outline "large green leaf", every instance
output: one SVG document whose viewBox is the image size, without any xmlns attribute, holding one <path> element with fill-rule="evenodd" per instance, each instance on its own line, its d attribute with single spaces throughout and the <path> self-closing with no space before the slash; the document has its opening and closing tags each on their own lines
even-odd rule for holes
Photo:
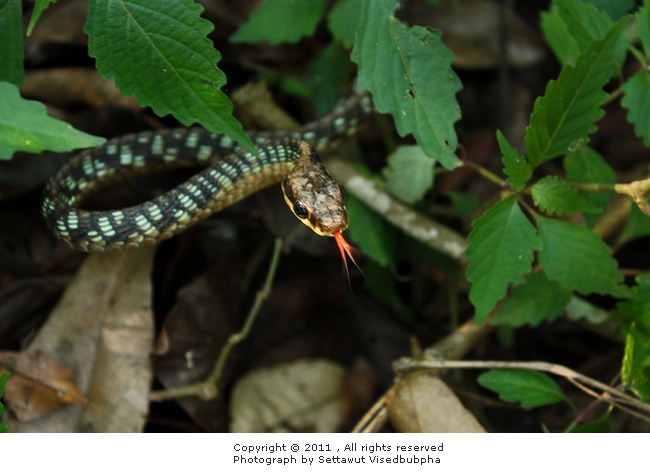
<svg viewBox="0 0 650 475">
<path fill-rule="evenodd" d="M 387 223 L 384 219 L 361 202 L 350 195 L 346 206 L 350 223 L 349 233 L 354 243 L 360 248 L 364 255 L 370 258 L 378 264 L 385 267 L 392 265 L 395 243 L 394 228 Z"/>
<path fill-rule="evenodd" d="M 22 85 L 24 78 L 23 60 L 24 56 L 22 18 L 22 2 L 19 0 L 0 0 L 0 81 L 6 81 L 18 86 Z"/>
<path fill-rule="evenodd" d="M 645 145 L 650 148 L 650 115 L 647 113 L 650 109 L 650 73 L 647 71 L 640 71 L 630 78 L 622 87 L 624 95 L 620 102 L 624 107 L 628 109 L 628 119 L 633 124 L 636 135 L 643 139 Z"/>
<path fill-rule="evenodd" d="M 563 288 L 560 284 L 549 280 L 542 271 L 527 275 L 524 283 L 515 288 L 501 306 L 498 313 L 491 320 L 492 325 L 507 325 L 516 327 L 528 324 L 532 326 L 537 326 L 543 321 L 552 321 L 563 313 L 572 296 L 572 292 Z"/>
<path fill-rule="evenodd" d="M 203 7 L 190 0 L 132 0 L 128 2 L 109 0 L 90 0 L 87 20 L 84 31 L 89 35 L 89 54 L 96 58 L 97 67 L 102 78 L 114 77 L 118 87 L 124 95 L 135 94 L 140 104 L 144 106 L 151 106 L 155 113 L 161 116 L 172 113 L 184 126 L 197 122 L 214 133 L 226 133 L 249 150 L 254 150 L 253 144 L 244 132 L 242 126 L 232 115 L 232 104 L 220 89 L 226 82 L 225 75 L 216 66 L 221 57 L 206 35 L 213 29 L 213 25 L 199 16 Z"/>
<path fill-rule="evenodd" d="M 502 161 L 504 165 L 504 172 L 508 177 L 507 181 L 515 191 L 521 191 L 524 187 L 526 183 L 532 176 L 532 169 L 527 161 L 507 140 L 500 130 L 497 130 L 497 138 L 503 158 Z"/>
<path fill-rule="evenodd" d="M 542 11 L 540 25 L 544 38 L 561 64 L 568 64 L 575 65 L 578 56 L 580 52 L 577 42 L 570 34 L 567 26 L 560 14 L 556 4 L 552 3 L 550 11 Z"/>
<path fill-rule="evenodd" d="M 526 130 L 526 146 L 530 162 L 533 167 L 553 158 L 575 149 L 587 141 L 589 134 L 596 130 L 595 121 L 601 118 L 604 113 L 600 107 L 609 97 L 602 89 L 611 76 L 610 66 L 614 58 L 614 50 L 619 37 L 629 19 L 623 18 L 616 23 L 604 39 L 592 42 L 587 51 L 579 56 L 575 67 L 568 65 L 564 66 L 557 81 L 550 81 L 544 96 L 536 100 L 529 127 Z"/>
<path fill-rule="evenodd" d="M 616 180 L 616 176 L 614 171 L 598 152 L 587 146 L 582 146 L 576 150 L 566 154 L 564 160 L 564 165 L 567 181 L 571 183 L 598 183 L 613 184 Z M 580 193 L 581 196 L 593 207 L 603 210 L 605 209 L 612 195 L 611 193 Z M 589 225 L 593 227 L 596 217 L 602 213 L 591 213 L 583 210 L 585 218 Z"/>
<path fill-rule="evenodd" d="M 501 399 L 507 402 L 519 402 L 524 408 L 534 408 L 567 400 L 562 390 L 552 378 L 546 374 L 536 371 L 524 369 L 493 369 L 478 376 L 477 381 L 480 385 L 498 393 Z"/>
<path fill-rule="evenodd" d="M 584 1 L 595 5 L 599 9 L 605 11 L 613 20 L 617 20 L 621 17 L 627 13 L 634 7 L 636 0 L 586 0 Z"/>
<path fill-rule="evenodd" d="M 8 372 L 1 375 L 0 376 L 0 397 L 2 397 L 6 383 L 8 380 L 10 375 Z M 5 433 L 8 431 L 8 427 L 5 425 L 0 423 L 0 433 Z M 0 415 L 1 417 L 4 411 L 4 407 L 2 403 L 0 401 Z"/>
<path fill-rule="evenodd" d="M 46 150 L 61 152 L 99 145 L 105 142 L 104 138 L 89 135 L 75 129 L 70 125 L 60 120 L 48 116 L 44 105 L 38 102 L 22 99 L 16 86 L 5 82 L 0 82 L 0 146 L 0 159 L 10 159 L 15 151 L 19 150 L 36 153 Z"/>
<path fill-rule="evenodd" d="M 409 28 L 393 16 L 396 0 L 364 0 L 353 51 L 352 58 L 359 66 L 358 82 L 360 87 L 371 92 L 376 106 L 380 112 L 392 114 L 398 131 L 402 136 L 411 133 L 428 156 L 435 159 L 450 170 L 460 163 L 454 153 L 458 143 L 453 124 L 460 118 L 460 109 L 455 97 L 456 92 L 461 89 L 461 83 L 451 67 L 453 53 L 442 43 L 440 31 L 416 26 Z"/>
<path fill-rule="evenodd" d="M 610 416 L 610 412 L 606 412 L 603 416 L 593 421 L 584 424 L 574 428 L 569 431 L 572 433 L 611 433 Z"/>
<path fill-rule="evenodd" d="M 560 16 L 567 26 L 569 33 L 577 42 L 579 51 L 585 51 L 594 40 L 603 38 L 609 30 L 613 22 L 609 15 L 605 12 L 600 10 L 590 3 L 585 3 L 580 0 L 555 0 L 554 4 L 557 6 Z"/>
<path fill-rule="evenodd" d="M 332 9 L 329 15 L 329 28 L 335 38 L 341 41 L 348 49 L 353 46 L 362 6 L 363 0 L 339 0 Z"/>
<path fill-rule="evenodd" d="M 650 401 L 650 273 L 637 277 L 637 286 L 632 288 L 633 298 L 627 301 L 620 302 L 617 307 L 611 314 L 615 317 L 620 318 L 627 324 L 623 327 L 626 335 L 626 345 L 621 374 L 623 381 L 631 385 L 635 392 L 646 401 Z"/>
<path fill-rule="evenodd" d="M 622 242 L 641 237 L 650 235 L 650 217 L 644 213 L 636 206 L 632 205 L 629 217 L 625 227 L 621 235 L 620 240 Z"/>
<path fill-rule="evenodd" d="M 467 278 L 472 284 L 469 297 L 476 309 L 476 324 L 481 324 L 487 315 L 506 294 L 509 283 L 520 283 L 523 279 L 523 275 L 531 270 L 535 250 L 542 249 L 542 244 L 534 227 L 520 209 L 515 196 L 511 196 L 498 203 L 473 222 L 473 230 L 468 238 L 469 244 L 466 255 L 468 261 Z"/>
<path fill-rule="evenodd" d="M 277 44 L 285 42 L 293 43 L 299 41 L 302 37 L 312 35 L 324 12 L 328 0 L 262 0 L 261 5 L 252 13 L 250 17 L 229 39 L 233 42 L 259 42 L 266 41 L 272 44 Z"/>
<path fill-rule="evenodd" d="M 646 402 L 650 402 L 650 333 L 645 329 L 642 330 L 636 323 L 632 323 L 626 331 L 626 344 L 621 373 L 622 380 L 631 386 L 634 391 Z"/>
<path fill-rule="evenodd" d="M 397 311 L 404 315 L 413 315 L 413 310 L 403 302 L 396 287 L 394 275 L 390 268 L 378 264 L 371 260 L 367 260 L 364 265 L 364 273 L 366 277 L 367 284 L 373 294 L 379 301 L 392 307 Z"/>
<path fill-rule="evenodd" d="M 636 323 L 639 329 L 650 334 L 650 273 L 636 277 L 637 285 L 632 288 L 633 297 L 629 300 L 620 302 L 612 313 L 613 317 L 620 318 L 628 324 Z"/>
<path fill-rule="evenodd" d="M 337 42 L 331 42 L 328 46 L 321 51 L 320 55 L 311 62 L 309 66 L 309 78 L 312 91 L 311 98 L 317 116 L 321 117 L 331 111 L 337 101 L 341 96 L 341 92 L 348 83 L 351 64 L 347 55 L 343 50 L 343 47 Z"/>
<path fill-rule="evenodd" d="M 421 200 L 433 185 L 435 160 L 427 157 L 419 146 L 415 145 L 405 145 L 397 148 L 388 158 L 388 165 L 383 171 L 386 181 L 386 187 L 392 194 L 408 204 L 413 204 Z"/>
<path fill-rule="evenodd" d="M 625 298 L 631 295 L 629 288 L 620 284 L 623 280 L 616 261 L 610 254 L 610 249 L 602 240 L 599 235 L 584 227 L 566 222 L 535 215 L 540 237 L 543 242 L 543 247 L 538 256 L 548 278 L 558 282 L 567 289 L 577 291 L 584 294 L 597 293 L 611 295 L 615 297 Z"/>
<path fill-rule="evenodd" d="M 532 195 L 535 204 L 543 211 L 549 214 L 572 214 L 579 211 L 599 212 L 599 209 L 589 204 L 584 197 L 580 196 L 577 190 L 564 181 L 555 176 L 546 176 L 540 180 L 531 187 Z"/>
<path fill-rule="evenodd" d="M 635 15 L 635 18 L 637 22 L 637 31 L 642 44 L 643 48 L 646 58 L 650 57 L 650 5 L 646 2 L 637 12 Z"/>
</svg>

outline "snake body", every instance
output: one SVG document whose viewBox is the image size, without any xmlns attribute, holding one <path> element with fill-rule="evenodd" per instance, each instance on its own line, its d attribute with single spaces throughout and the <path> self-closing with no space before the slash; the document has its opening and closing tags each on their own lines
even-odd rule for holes
<svg viewBox="0 0 650 475">
<path fill-rule="evenodd" d="M 330 236 L 347 228 L 344 189 L 331 178 L 319 160 L 316 150 L 325 149 L 335 141 L 353 133 L 372 109 L 372 102 L 368 93 L 356 92 L 329 114 L 294 131 L 256 132 L 249 134 L 259 150 L 257 156 L 241 148 L 226 135 L 212 133 L 200 128 L 179 128 L 133 134 L 111 139 L 100 147 L 86 150 L 75 156 L 47 182 L 42 203 L 42 212 L 49 227 L 57 237 L 75 249 L 90 252 L 98 252 L 151 245 L 174 236 L 206 217 L 272 184 L 282 182 L 286 201 L 298 218 L 320 235 Z M 111 183 L 128 179 L 136 175 L 170 168 L 205 165 L 202 171 L 163 195 L 132 207 L 109 211 L 87 211 L 80 208 L 85 198 Z"/>
</svg>

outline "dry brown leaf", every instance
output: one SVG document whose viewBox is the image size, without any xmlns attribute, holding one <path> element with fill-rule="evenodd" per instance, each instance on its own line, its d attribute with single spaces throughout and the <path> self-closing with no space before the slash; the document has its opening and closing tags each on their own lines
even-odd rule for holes
<svg viewBox="0 0 650 475">
<path fill-rule="evenodd" d="M 9 408 L 14 411 L 20 420 L 30 420 L 41 415 L 62 403 L 86 404 L 87 400 L 74 384 L 72 380 L 72 371 L 67 368 L 60 367 L 53 358 L 39 351 L 31 353 L 0 352 L 0 374 L 6 370 L 10 372 L 12 376 L 6 386 L 5 399 Z"/>
<path fill-rule="evenodd" d="M 149 356 L 153 339 L 150 274 L 155 248 L 145 248 L 137 250 L 91 255 L 86 260 L 45 324 L 29 348 L 30 352 L 40 350 L 52 355 L 58 363 L 71 369 L 78 388 L 88 396 L 87 406 L 65 406 L 52 411 L 36 419 L 24 422 L 9 418 L 10 431 L 19 432 L 137 432 L 142 430 L 148 409 L 148 397 L 151 381 L 151 374 Z"/>
<path fill-rule="evenodd" d="M 345 368 L 338 364 L 325 360 L 299 360 L 291 363 L 278 365 L 250 372 L 236 383 L 231 396 L 231 432 L 333 432 L 340 426 L 342 419 L 340 400 L 341 384 L 345 375 Z"/>
<path fill-rule="evenodd" d="M 471 413 L 467 411 L 446 384 L 438 378 L 431 375 L 425 371 L 413 371 L 400 380 L 388 393 L 386 397 L 386 406 L 388 410 L 391 423 L 399 432 L 412 433 L 427 433 L 431 432 L 452 433 L 481 433 L 485 431 Z"/>
<path fill-rule="evenodd" d="M 210 374 L 221 348 L 231 334 L 237 331 L 241 325 L 239 308 L 240 302 L 242 267 L 231 264 L 214 267 L 185 286 L 178 292 L 175 305 L 166 317 L 156 345 L 154 360 L 155 375 L 165 388 L 171 388 L 188 385 L 202 380 Z M 232 376 L 234 367 L 231 360 L 227 363 L 219 385 L 220 390 L 217 398 L 207 401 L 197 398 L 182 398 L 177 401 L 192 419 L 206 431 L 227 431 L 227 393 L 225 389 Z"/>
<path fill-rule="evenodd" d="M 65 368 L 58 365 L 52 357 L 38 350 L 32 353 L 6 352 L 0 352 L 0 365 L 15 375 L 19 374 L 25 377 L 50 388 L 60 393 L 61 399 L 65 402 L 82 404 L 87 402 L 85 397 L 79 391 L 72 381 L 72 372 L 69 368 Z"/>
</svg>

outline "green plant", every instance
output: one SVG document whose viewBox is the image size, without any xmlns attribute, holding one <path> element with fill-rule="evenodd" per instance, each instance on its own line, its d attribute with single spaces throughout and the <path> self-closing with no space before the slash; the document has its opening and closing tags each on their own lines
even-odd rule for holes
<svg viewBox="0 0 650 475">
<path fill-rule="evenodd" d="M 7 380 L 8 381 L 10 374 L 8 373 L 4 373 L 0 378 L 0 398 L 2 397 Z M 8 431 L 8 427 L 0 422 L 0 433 L 5 433 Z M 1 417 L 4 411 L 4 407 L 2 403 L 0 401 L 0 417 Z"/>
<path fill-rule="evenodd" d="M 639 206 L 631 216 L 626 238 L 649 234 L 649 220 L 638 209 L 648 213 L 649 180 L 616 185 L 614 172 L 603 157 L 587 145 L 605 111 L 600 107 L 620 96 L 638 135 L 650 146 L 650 123 L 647 118 L 650 76 L 647 60 L 650 55 L 650 7 L 646 4 L 635 13 L 636 27 L 625 14 L 634 4 L 612 6 L 609 13 L 598 9 L 594 4 L 577 0 L 556 0 L 542 18 L 543 34 L 564 66 L 557 80 L 549 82 L 545 94 L 536 101 L 525 136 L 526 156 L 521 155 L 498 130 L 496 135 L 502 152 L 505 180 L 471 163 L 487 178 L 503 188 L 502 198 L 473 222 L 466 255 L 468 263 L 466 277 L 472 285 L 468 296 L 475 308 L 476 324 L 482 324 L 489 315 L 492 324 L 514 327 L 552 321 L 581 302 L 574 294 L 606 294 L 621 300 L 613 315 L 626 321 L 627 346 L 622 375 L 623 382 L 641 398 L 650 402 L 650 324 L 646 307 L 648 295 L 644 276 L 632 290 L 627 286 L 608 245 L 591 228 L 614 193 L 629 194 Z M 373 178 L 398 198 L 417 207 L 432 186 L 436 163 L 450 170 L 460 164 L 455 155 L 456 137 L 452 126 L 460 114 L 454 96 L 461 86 L 450 66 L 452 60 L 437 31 L 419 27 L 408 28 L 393 16 L 396 1 L 366 2 L 350 0 L 338 2 L 330 14 L 329 23 L 334 39 L 353 47 L 351 58 L 359 66 L 358 85 L 372 92 L 378 111 L 392 113 L 399 134 L 413 133 L 419 147 L 400 147 L 389 158 L 382 177 Z M 375 265 L 391 273 L 402 250 L 397 242 L 405 243 L 399 233 L 367 208 L 353 200 L 350 207 L 352 237 Z M 500 393 L 508 401 L 521 401 L 527 408 L 567 400 L 560 389 L 549 377 L 529 370 L 498 370 L 486 373 L 478 382 Z M 234 37 L 238 40 L 280 42 L 296 38 L 279 38 L 277 30 L 265 36 L 262 17 L 281 7 L 281 2 L 266 0 L 250 20 Z M 619 71 L 628 51 L 639 61 L 639 71 L 610 94 L 602 90 Z M 341 34 L 336 19 L 339 11 L 352 5 L 361 8 L 353 43 L 349 34 Z M 405 310 L 390 282 L 380 276 L 382 272 L 369 272 L 370 283 L 379 286 L 382 298 Z M 566 177 L 540 175 L 540 165 L 562 156 Z M 588 226 L 570 223 L 559 218 L 580 212 Z M 640 39 L 642 51 L 627 37 Z"/>
<path fill-rule="evenodd" d="M 597 130 L 596 122 L 604 116 L 603 105 L 620 98 L 637 133 L 650 147 L 650 123 L 647 112 L 650 102 L 650 6 L 648 1 L 634 13 L 634 23 L 626 13 L 634 3 L 606 12 L 596 7 L 604 1 L 556 0 L 540 20 L 544 36 L 561 63 L 562 71 L 535 103 L 525 137 L 525 154 L 521 154 L 498 130 L 504 179 L 473 163 L 465 163 L 502 188 L 500 198 L 473 221 L 466 252 L 469 298 L 475 309 L 475 322 L 512 327 L 552 322 L 564 313 L 594 314 L 599 310 L 576 295 L 603 294 L 620 300 L 611 317 L 623 320 L 627 346 L 621 372 L 623 383 L 645 401 L 650 401 L 650 280 L 643 274 L 632 289 L 627 285 L 608 244 L 592 229 L 614 193 L 630 195 L 640 207 L 633 209 L 621 240 L 650 234 L 648 194 L 650 180 L 616 185 L 614 171 L 603 156 L 588 146 L 589 136 Z M 454 125 L 461 112 L 455 96 L 462 86 L 451 66 L 453 56 L 436 29 L 406 26 L 394 16 L 397 0 L 339 0 L 326 16 L 333 41 L 310 66 L 308 80 L 275 76 L 266 77 L 290 92 L 310 95 L 317 111 L 327 111 L 347 78 L 346 47 L 358 68 L 358 86 L 371 92 L 379 112 L 392 114 L 399 135 L 413 134 L 418 146 L 396 147 L 381 175 L 362 172 L 414 210 L 427 212 L 424 205 L 437 171 L 463 165 L 456 155 L 457 141 Z M 221 57 L 205 36 L 213 27 L 199 16 L 201 8 L 189 0 L 137 0 L 129 3 L 89 0 L 88 33 L 90 52 L 102 77 L 112 76 L 124 94 L 135 94 L 141 104 L 150 106 L 157 114 L 174 114 L 184 125 L 197 121 L 212 131 L 228 133 L 245 147 L 253 146 L 231 114 L 231 105 L 220 90 L 226 78 L 215 66 Z M 368 278 L 377 295 L 403 313 L 408 311 L 395 288 L 396 263 L 405 249 L 453 269 L 445 258 L 389 225 L 384 218 L 353 197 L 349 204 L 352 237 L 369 260 Z M 232 41 L 294 42 L 314 32 L 325 11 L 327 0 L 304 3 L 263 0 L 260 7 L 232 37 Z M 14 115 L 44 114 L 43 110 L 18 97 L 17 87 L 22 81 L 22 41 L 18 0 L 0 0 L 0 43 L 11 45 L 0 53 L 0 102 L 15 101 Z M 552 381 L 535 373 L 501 371 L 484 375 L 478 382 L 501 393 L 506 400 L 523 402 L 527 407 L 567 400 Z M 96 144 L 98 139 L 73 133 L 69 141 L 58 140 L 54 122 L 43 128 L 50 137 L 37 142 L 28 126 L 9 130 L 9 118 L 0 112 L 0 156 L 8 159 L 15 150 L 68 149 Z M 638 71 L 610 93 L 604 91 L 630 54 L 639 64 Z M 466 195 L 454 194 L 452 200 L 465 215 L 478 204 Z M 544 164 L 562 157 L 564 176 L 546 175 Z M 29 34 L 50 0 L 38 0 L 28 30 Z M 574 224 L 561 218 L 580 213 L 586 224 Z M 127 42 L 126 31 L 134 35 Z"/>
</svg>

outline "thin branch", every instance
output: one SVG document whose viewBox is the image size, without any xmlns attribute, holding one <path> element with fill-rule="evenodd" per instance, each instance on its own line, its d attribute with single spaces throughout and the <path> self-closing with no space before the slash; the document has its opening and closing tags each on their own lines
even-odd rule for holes
<svg viewBox="0 0 650 475">
<path fill-rule="evenodd" d="M 326 164 L 333 177 L 344 186 L 346 190 L 383 217 L 389 222 L 400 229 L 405 233 L 462 264 L 467 263 L 464 254 L 467 247 L 467 240 L 460 234 L 455 231 L 432 220 L 399 201 L 393 197 L 373 181 L 357 172 L 352 166 L 337 158 L 330 158 Z"/>
<path fill-rule="evenodd" d="M 650 415 L 650 404 L 645 403 L 613 387 L 574 371 L 564 366 L 546 362 L 512 362 L 490 361 L 443 361 L 425 360 L 417 361 L 406 358 L 402 358 L 394 363 L 393 368 L 398 374 L 417 369 L 444 369 L 461 368 L 472 369 L 505 368 L 528 369 L 551 373 L 565 378 L 580 387 L 576 382 L 595 388 L 607 396 L 597 396 L 608 403 L 628 405 Z M 589 394 L 594 395 L 591 391 L 585 391 Z"/>
<path fill-rule="evenodd" d="M 270 294 L 280 257 L 283 244 L 282 239 L 276 238 L 272 258 L 263 287 L 257 293 L 256 298 L 240 331 L 232 334 L 222 348 L 212 372 L 204 381 L 186 386 L 158 391 L 151 391 L 150 400 L 155 402 L 182 397 L 198 397 L 205 400 L 214 399 L 218 394 L 218 385 L 228 358 L 233 348 L 247 337 L 263 303 Z"/>
<path fill-rule="evenodd" d="M 460 358 L 479 342 L 485 339 L 494 329 L 490 324 L 484 324 L 478 328 L 472 319 L 459 327 L 454 332 L 438 342 L 433 346 L 426 349 L 424 353 L 430 355 L 434 354 L 440 358 L 456 359 Z M 385 393 L 366 413 L 357 424 L 352 432 L 378 432 L 385 424 L 389 419 L 389 413 L 386 404 L 386 395 L 390 393 L 395 385 Z"/>
</svg>

